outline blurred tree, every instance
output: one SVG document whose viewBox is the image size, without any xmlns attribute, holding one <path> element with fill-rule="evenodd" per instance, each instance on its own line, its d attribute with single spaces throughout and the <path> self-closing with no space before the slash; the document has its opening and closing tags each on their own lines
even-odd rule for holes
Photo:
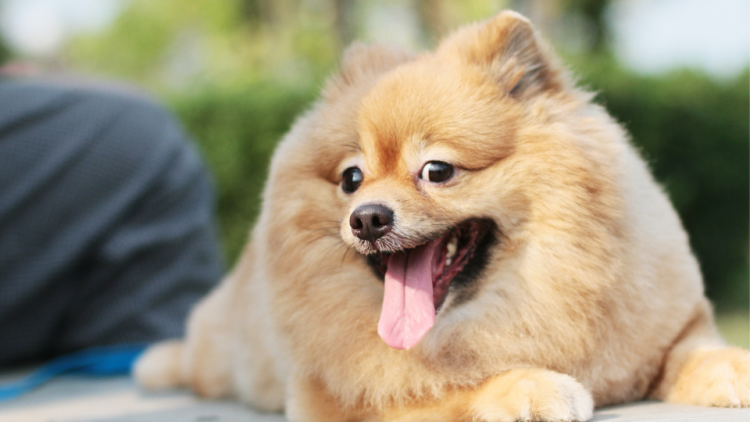
<svg viewBox="0 0 750 422">
<path fill-rule="evenodd" d="M 0 65 L 10 60 L 14 55 L 12 51 L 3 37 L 0 37 Z M 2 1 L 0 1 L 0 6 L 2 6 Z"/>
<path fill-rule="evenodd" d="M 355 37 L 356 22 L 355 5 L 354 0 L 333 0 L 333 6 L 335 10 L 335 26 L 337 38 L 337 45 L 339 50 L 343 50 L 347 46 L 354 41 Z"/>
<path fill-rule="evenodd" d="M 5 43 L 1 42 L 0 43 L 0 66 L 3 66 L 2 65 L 13 57 L 13 55 L 8 47 Z"/>
<path fill-rule="evenodd" d="M 334 8 L 327 6 L 330 2 L 302 2 L 295 0 L 226 0 L 218 2 L 207 0 L 194 0 L 188 3 L 178 0 L 162 0 L 155 2 L 144 0 L 132 0 L 112 25 L 101 33 L 78 35 L 66 46 L 66 59 L 77 68 L 132 80 L 156 90 L 175 89 L 203 84 L 244 84 L 262 78 L 278 78 L 305 84 L 313 83 L 326 74 L 337 60 L 339 48 L 333 26 Z"/>
<path fill-rule="evenodd" d="M 269 11 L 270 2 L 262 0 L 242 0 L 240 10 L 245 20 L 252 24 L 262 24 L 260 23 L 271 21 L 271 14 Z"/>
<path fill-rule="evenodd" d="M 424 44 L 429 46 L 433 45 L 448 32 L 450 26 L 448 21 L 446 9 L 445 0 L 417 0 L 417 9 L 420 20 L 421 30 L 424 40 Z"/>
<path fill-rule="evenodd" d="M 11 50 L 7 47 L 7 44 L 0 39 L 0 65 L 1 65 L 9 60 L 13 57 Z"/>
<path fill-rule="evenodd" d="M 570 13 L 576 14 L 584 19 L 587 26 L 588 34 L 587 34 L 590 39 L 590 52 L 596 53 L 600 53 L 609 48 L 611 41 L 611 35 L 605 17 L 605 13 L 612 0 L 563 0 L 563 6 Z"/>
</svg>

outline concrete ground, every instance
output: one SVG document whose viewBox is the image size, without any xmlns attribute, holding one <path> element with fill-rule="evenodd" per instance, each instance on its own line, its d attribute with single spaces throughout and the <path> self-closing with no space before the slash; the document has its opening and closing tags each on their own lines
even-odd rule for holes
<svg viewBox="0 0 750 422">
<path fill-rule="evenodd" d="M 258 413 L 238 403 L 229 401 L 204 401 L 196 398 L 186 391 L 175 391 L 163 393 L 145 392 L 139 389 L 129 377 L 88 378 L 72 376 L 61 377 L 26 395 L 0 404 L 0 422 L 163 422 L 167 421 L 194 422 L 285 422 L 283 415 Z M 600 409 L 596 413 L 593 421 L 621 422 L 630 421 L 678 422 L 691 421 L 750 422 L 750 409 L 722 409 L 675 405 L 656 402 L 640 402 L 631 404 Z M 0 375 L 0 384 L 17 378 L 19 374 Z"/>
</svg>

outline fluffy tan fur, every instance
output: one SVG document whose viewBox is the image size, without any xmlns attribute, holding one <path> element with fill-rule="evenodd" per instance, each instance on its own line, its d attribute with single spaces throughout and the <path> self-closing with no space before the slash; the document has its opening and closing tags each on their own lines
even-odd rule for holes
<svg viewBox="0 0 750 422">
<path fill-rule="evenodd" d="M 715 330 L 710 305 L 704 296 L 700 272 L 677 214 L 620 127 L 601 107 L 591 102 L 592 95 L 576 88 L 541 44 L 527 19 L 506 11 L 484 23 L 467 26 L 443 41 L 436 51 L 416 56 L 390 47 L 355 45 L 345 55 L 341 72 L 330 81 L 321 100 L 295 124 L 274 155 L 261 215 L 237 268 L 191 313 L 186 341 L 157 344 L 137 364 L 134 375 L 146 388 L 186 385 L 205 397 L 234 396 L 262 410 L 284 410 L 293 421 L 399 420 L 561 421 L 590 419 L 593 407 L 650 397 L 669 401 L 714 406 L 750 406 L 750 352 L 726 346 Z M 470 217 L 492 218 L 502 232 L 486 267 L 462 301 L 450 293 L 431 330 L 412 350 L 392 350 L 376 334 L 384 287 L 356 250 L 347 216 L 359 205 L 374 202 L 387 204 L 396 214 L 397 229 L 405 236 L 445 230 Z M 447 184 L 433 185 L 416 180 L 422 165 L 431 160 L 450 162 L 460 170 Z M 342 171 L 354 163 L 364 170 L 364 182 L 356 192 L 346 195 L 341 189 Z"/>
</svg>

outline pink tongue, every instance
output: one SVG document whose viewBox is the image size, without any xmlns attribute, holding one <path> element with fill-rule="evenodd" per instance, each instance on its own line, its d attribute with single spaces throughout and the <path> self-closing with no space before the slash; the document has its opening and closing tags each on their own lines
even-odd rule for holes
<svg viewBox="0 0 750 422">
<path fill-rule="evenodd" d="M 408 255 L 404 253 L 397 253 L 390 256 L 385 277 L 385 290 L 381 314 L 378 326 L 378 332 L 381 338 L 390 346 L 397 349 L 408 349 L 416 345 L 433 325 L 435 320 L 435 311 L 433 299 L 433 263 L 435 253 L 439 251 L 440 239 L 427 243 L 412 250 Z"/>
</svg>

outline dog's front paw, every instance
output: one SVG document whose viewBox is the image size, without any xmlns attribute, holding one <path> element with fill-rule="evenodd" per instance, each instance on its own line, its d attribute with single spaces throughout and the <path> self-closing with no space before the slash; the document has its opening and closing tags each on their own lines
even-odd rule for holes
<svg viewBox="0 0 750 422">
<path fill-rule="evenodd" d="M 705 406 L 732 407 L 750 407 L 750 352 L 736 347 L 728 347 L 714 350 L 695 351 L 680 370 L 674 385 L 666 397 L 666 401 Z"/>
<path fill-rule="evenodd" d="M 162 389 L 179 387 L 185 385 L 185 379 L 181 365 L 184 345 L 181 341 L 166 341 L 152 346 L 142 355 L 138 358 L 133 367 L 133 376 L 140 385 L 148 389 Z"/>
<path fill-rule="evenodd" d="M 472 412 L 475 420 L 487 422 L 544 421 L 585 421 L 592 418 L 594 405 L 591 394 L 583 386 L 570 376 L 543 369 L 515 369 L 497 376 L 484 385 L 473 404 Z"/>
</svg>

